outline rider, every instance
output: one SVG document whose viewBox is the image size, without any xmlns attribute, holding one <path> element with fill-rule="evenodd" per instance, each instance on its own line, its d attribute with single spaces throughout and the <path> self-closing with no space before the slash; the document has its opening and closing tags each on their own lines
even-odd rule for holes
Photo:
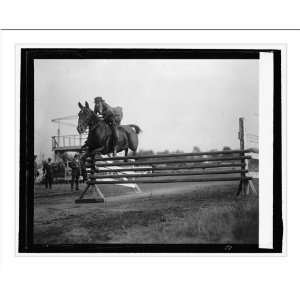
<svg viewBox="0 0 300 300">
<path fill-rule="evenodd" d="M 102 97 L 97 97 L 94 99 L 95 103 L 94 112 L 97 114 L 102 114 L 103 117 L 105 121 L 110 127 L 112 131 L 113 138 L 113 142 L 114 156 L 116 153 L 116 147 L 118 143 L 118 133 L 117 128 L 120 124 L 123 116 L 122 108 L 121 107 L 117 107 L 113 108 L 108 104 L 106 102 Z"/>
</svg>

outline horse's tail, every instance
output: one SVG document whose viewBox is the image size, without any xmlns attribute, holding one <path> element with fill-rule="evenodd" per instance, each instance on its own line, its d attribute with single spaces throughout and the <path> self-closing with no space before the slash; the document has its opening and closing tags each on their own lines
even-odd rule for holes
<svg viewBox="0 0 300 300">
<path fill-rule="evenodd" d="M 132 127 L 133 129 L 134 127 L 135 132 L 138 134 L 142 132 L 141 128 L 138 126 L 134 124 L 129 124 L 128 126 Z"/>
</svg>

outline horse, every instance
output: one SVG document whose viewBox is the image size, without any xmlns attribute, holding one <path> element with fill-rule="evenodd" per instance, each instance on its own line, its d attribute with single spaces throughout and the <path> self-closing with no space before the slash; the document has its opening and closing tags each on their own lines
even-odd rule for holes
<svg viewBox="0 0 300 300">
<path fill-rule="evenodd" d="M 77 130 L 79 134 L 83 134 L 88 128 L 89 130 L 88 137 L 86 143 L 82 148 L 82 150 L 87 147 L 89 152 L 84 155 L 84 158 L 97 152 L 99 152 L 104 155 L 108 154 L 109 155 L 114 152 L 113 141 L 113 135 L 111 127 L 107 124 L 103 118 L 99 118 L 95 112 L 90 109 L 88 102 L 86 102 L 84 107 L 79 101 L 78 105 L 80 109 L 78 116 L 78 123 Z M 141 131 L 140 127 L 134 124 L 130 124 L 128 125 L 121 125 L 117 127 L 118 141 L 116 147 L 116 152 L 125 151 L 125 158 L 128 154 L 129 148 L 135 156 L 138 146 L 138 135 Z"/>
</svg>

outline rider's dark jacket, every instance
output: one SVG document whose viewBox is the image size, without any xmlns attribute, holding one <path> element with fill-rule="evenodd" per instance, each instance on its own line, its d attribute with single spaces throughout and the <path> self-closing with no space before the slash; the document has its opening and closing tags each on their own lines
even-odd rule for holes
<svg viewBox="0 0 300 300">
<path fill-rule="evenodd" d="M 121 107 L 112 107 L 103 100 L 102 103 L 103 107 L 103 111 L 102 112 L 104 120 L 108 123 L 112 123 L 116 125 L 120 125 L 121 122 L 123 117 L 123 111 Z M 95 104 L 94 111 L 96 114 L 100 114 L 100 105 L 96 103 Z"/>
</svg>

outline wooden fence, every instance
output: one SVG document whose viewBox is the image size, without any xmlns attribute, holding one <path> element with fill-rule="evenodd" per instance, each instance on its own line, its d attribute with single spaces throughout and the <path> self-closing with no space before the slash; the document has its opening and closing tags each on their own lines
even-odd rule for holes
<svg viewBox="0 0 300 300">
<path fill-rule="evenodd" d="M 88 175 L 87 186 L 79 198 L 75 203 L 100 202 L 104 202 L 104 197 L 97 184 L 116 184 L 133 183 L 137 184 L 146 183 L 152 184 L 165 183 L 194 182 L 238 181 L 239 183 L 237 194 L 247 195 L 250 187 L 255 194 L 256 192 L 254 186 L 248 173 L 246 160 L 252 158 L 249 154 L 250 150 L 244 150 L 244 132 L 243 119 L 239 119 L 239 129 L 240 150 L 235 150 L 192 153 L 177 153 L 157 155 L 133 156 L 123 156 L 102 158 L 100 154 L 94 154 L 86 160 L 86 166 Z M 97 196 L 93 198 L 89 198 L 83 199 L 89 188 L 94 188 Z"/>
</svg>

